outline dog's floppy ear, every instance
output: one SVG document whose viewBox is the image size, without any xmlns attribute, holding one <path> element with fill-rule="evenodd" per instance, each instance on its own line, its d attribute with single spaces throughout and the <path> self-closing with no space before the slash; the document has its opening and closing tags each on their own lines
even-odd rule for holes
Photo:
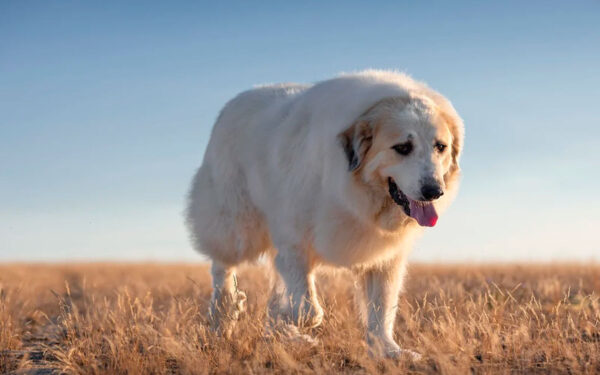
<svg viewBox="0 0 600 375">
<path fill-rule="evenodd" d="M 456 135 L 453 137 L 452 148 L 452 164 L 453 162 L 452 168 L 456 169 L 458 172 L 460 169 L 459 162 L 459 158 L 462 151 L 462 143 L 463 141 L 461 136 Z"/>
<path fill-rule="evenodd" d="M 459 161 L 462 150 L 464 137 L 464 133 L 462 121 L 451 117 L 446 114 L 443 114 L 444 119 L 445 119 L 453 138 L 452 141 L 451 150 L 452 164 L 448 172 L 444 178 L 448 184 L 452 180 L 459 175 L 460 169 Z"/>
<path fill-rule="evenodd" d="M 372 144 L 372 129 L 368 121 L 364 118 L 360 118 L 342 133 L 338 135 L 338 139 L 346 155 L 348 162 L 348 167 L 350 172 L 357 170 L 361 165 L 367 152 L 370 148 Z"/>
</svg>

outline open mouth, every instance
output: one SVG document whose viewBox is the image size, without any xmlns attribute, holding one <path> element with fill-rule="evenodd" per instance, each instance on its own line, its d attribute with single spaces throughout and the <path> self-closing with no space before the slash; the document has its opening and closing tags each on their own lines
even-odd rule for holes
<svg viewBox="0 0 600 375">
<path fill-rule="evenodd" d="M 398 187 L 394 180 L 390 177 L 388 177 L 388 184 L 389 194 L 397 205 L 401 206 L 406 214 L 407 215 L 415 219 L 419 225 L 424 226 L 433 227 L 437 222 L 438 216 L 433 203 L 413 200 L 404 194 Z"/>
</svg>

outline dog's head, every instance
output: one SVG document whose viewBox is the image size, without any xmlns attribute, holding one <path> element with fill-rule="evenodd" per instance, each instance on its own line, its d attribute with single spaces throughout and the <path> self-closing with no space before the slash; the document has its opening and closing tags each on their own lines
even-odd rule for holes
<svg viewBox="0 0 600 375">
<path fill-rule="evenodd" d="M 460 170 L 458 163 L 462 145 L 462 123 L 451 107 L 440 105 L 428 97 L 422 96 L 386 98 L 373 105 L 347 129 L 338 136 L 347 158 L 349 171 L 382 194 L 387 194 L 403 211 L 407 215 L 413 218 L 422 226 L 435 226 L 438 217 L 436 206 L 441 197 L 454 185 Z"/>
</svg>

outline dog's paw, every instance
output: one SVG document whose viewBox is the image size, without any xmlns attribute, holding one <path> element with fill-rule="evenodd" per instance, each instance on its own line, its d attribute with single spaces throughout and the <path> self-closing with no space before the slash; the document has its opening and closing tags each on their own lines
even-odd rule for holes
<svg viewBox="0 0 600 375">
<path fill-rule="evenodd" d="M 369 355 L 373 358 L 387 358 L 400 360 L 407 359 L 414 361 L 422 360 L 422 356 L 418 353 L 407 349 L 402 349 L 393 339 L 386 337 L 377 337 L 370 334 L 367 341 L 369 348 Z"/>
<path fill-rule="evenodd" d="M 272 322 L 265 326 L 265 336 L 267 339 L 276 340 L 287 343 L 301 345 L 305 345 L 313 347 L 319 345 L 319 340 L 316 338 L 310 335 L 302 333 L 298 327 L 293 324 L 287 323 L 281 322 Z"/>
<path fill-rule="evenodd" d="M 299 329 L 296 325 L 290 324 L 283 324 L 281 332 L 283 337 L 288 341 L 299 344 L 306 344 L 310 346 L 315 346 L 319 343 L 318 339 L 307 334 L 301 333 Z"/>
<path fill-rule="evenodd" d="M 386 357 L 393 359 L 397 359 L 401 360 L 404 359 L 408 359 L 412 361 L 419 361 L 422 359 L 422 355 L 416 352 L 411 350 L 398 348 L 393 350 L 386 353 Z"/>
</svg>

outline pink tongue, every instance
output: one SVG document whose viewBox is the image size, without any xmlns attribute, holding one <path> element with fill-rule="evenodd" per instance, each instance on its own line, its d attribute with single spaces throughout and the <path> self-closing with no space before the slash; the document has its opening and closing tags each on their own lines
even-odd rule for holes
<svg viewBox="0 0 600 375">
<path fill-rule="evenodd" d="M 414 218 L 421 226 L 425 226 L 432 227 L 436 224 L 438 217 L 437 213 L 433 204 L 431 203 L 416 202 L 409 198 L 410 210 L 410 216 Z"/>
</svg>

